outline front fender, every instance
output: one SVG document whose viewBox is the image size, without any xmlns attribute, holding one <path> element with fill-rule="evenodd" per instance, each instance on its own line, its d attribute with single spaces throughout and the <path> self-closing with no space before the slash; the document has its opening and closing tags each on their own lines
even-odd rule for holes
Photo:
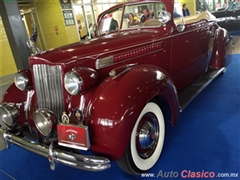
<svg viewBox="0 0 240 180">
<path fill-rule="evenodd" d="M 135 123 L 139 115 L 146 104 L 156 96 L 163 96 L 168 101 L 172 111 L 172 123 L 175 125 L 179 116 L 179 107 L 177 98 L 175 88 L 170 78 L 166 72 L 155 66 L 151 65 L 141 65 L 133 67 L 127 72 L 116 78 L 110 77 L 105 80 L 96 90 L 93 95 L 93 100 L 89 108 L 89 117 L 86 122 L 90 130 L 91 136 L 91 150 L 108 155 L 111 160 L 116 160 L 120 158 L 124 152 L 129 142 L 130 136 Z"/>
<path fill-rule="evenodd" d="M 28 114 L 29 115 L 27 110 L 29 107 L 30 106 L 33 94 L 33 90 L 26 91 L 22 91 L 17 88 L 14 83 L 12 84 L 11 84 L 4 94 L 2 98 L 1 104 L 2 103 L 7 103 L 11 104 L 15 106 L 19 112 L 19 117 L 18 122 L 24 123 L 28 118 Z"/>
<path fill-rule="evenodd" d="M 26 101 L 27 97 L 27 91 L 22 91 L 17 88 L 14 83 L 9 86 L 9 87 L 3 95 L 2 100 L 1 102 L 4 103 L 2 102 L 17 103 L 22 103 Z"/>
<path fill-rule="evenodd" d="M 215 35 L 213 43 L 213 50 L 209 65 L 211 68 L 216 69 L 220 69 L 220 68 L 228 66 L 229 63 L 226 59 L 226 54 L 227 46 L 230 44 L 231 38 L 227 31 L 226 30 L 222 28 L 217 28 L 219 29 L 216 29 Z"/>
</svg>

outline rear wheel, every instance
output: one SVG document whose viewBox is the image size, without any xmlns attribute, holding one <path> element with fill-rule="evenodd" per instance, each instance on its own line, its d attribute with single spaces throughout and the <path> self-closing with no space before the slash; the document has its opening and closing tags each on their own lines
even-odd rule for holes
<svg viewBox="0 0 240 180">
<path fill-rule="evenodd" d="M 165 136 L 165 124 L 163 115 L 161 110 L 157 104 L 153 102 L 149 102 L 143 109 L 138 118 L 132 131 L 130 141 L 128 146 L 124 154 L 118 162 L 117 162 L 121 169 L 122 169 L 128 173 L 137 175 L 150 169 L 155 165 L 161 154 Z"/>
</svg>

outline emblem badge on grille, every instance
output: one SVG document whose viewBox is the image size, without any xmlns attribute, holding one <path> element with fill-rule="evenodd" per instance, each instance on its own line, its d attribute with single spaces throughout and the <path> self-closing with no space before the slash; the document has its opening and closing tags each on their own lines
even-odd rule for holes
<svg viewBox="0 0 240 180">
<path fill-rule="evenodd" d="M 70 140 L 74 140 L 76 137 L 76 135 L 74 134 L 70 134 L 69 137 Z"/>
<path fill-rule="evenodd" d="M 79 123 L 82 123 L 83 121 L 83 116 L 82 111 L 77 108 L 74 110 L 74 116 L 75 120 Z"/>
<path fill-rule="evenodd" d="M 68 124 L 70 120 L 67 114 L 65 113 L 67 112 L 63 112 L 63 114 L 61 118 L 62 122 L 66 124 Z"/>
</svg>

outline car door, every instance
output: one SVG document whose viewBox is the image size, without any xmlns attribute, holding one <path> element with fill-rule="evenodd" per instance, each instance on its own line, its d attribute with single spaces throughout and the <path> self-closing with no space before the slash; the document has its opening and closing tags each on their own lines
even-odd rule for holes
<svg viewBox="0 0 240 180">
<path fill-rule="evenodd" d="M 208 43 L 209 43 L 207 35 L 207 28 L 204 27 L 204 22 L 199 21 L 193 23 L 185 24 L 185 29 L 181 31 L 178 27 L 179 24 L 177 24 L 172 33 L 171 41 L 172 43 L 171 54 L 171 58 L 170 73 L 176 85 L 177 89 L 181 89 L 195 80 L 200 77 L 201 74 L 203 74 L 207 67 L 209 60 L 207 53 L 208 49 Z M 181 18 L 180 21 L 178 20 L 181 24 Z M 206 21 L 205 24 L 206 26 Z"/>
</svg>

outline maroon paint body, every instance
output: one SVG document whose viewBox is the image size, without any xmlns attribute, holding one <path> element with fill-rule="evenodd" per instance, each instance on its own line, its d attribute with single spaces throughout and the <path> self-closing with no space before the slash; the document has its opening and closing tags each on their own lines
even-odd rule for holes
<svg viewBox="0 0 240 180">
<path fill-rule="evenodd" d="M 81 103 L 83 106 L 84 124 L 89 127 L 91 145 L 90 149 L 95 152 L 104 154 L 112 160 L 116 160 L 120 158 L 128 145 L 132 129 L 141 111 L 145 105 L 155 97 L 162 97 L 168 101 L 172 114 L 172 124 L 175 125 L 179 117 L 180 109 L 178 102 L 177 91 L 189 84 L 201 76 L 206 70 L 208 66 L 215 68 L 220 68 L 225 66 L 225 49 L 228 42 L 228 34 L 224 29 L 217 27 L 214 39 L 214 45 L 212 53 L 209 50 L 209 45 L 210 39 L 209 32 L 211 28 L 215 23 L 204 20 L 186 25 L 185 29 L 182 33 L 178 31 L 172 17 L 171 21 L 166 24 L 166 27 L 161 26 L 157 27 L 145 27 L 140 30 L 137 28 L 121 30 L 117 32 L 98 37 L 90 41 L 77 43 L 48 51 L 43 54 L 30 57 L 29 61 L 32 69 L 34 64 L 59 65 L 62 67 L 62 78 L 68 72 L 75 68 L 85 81 L 84 89 L 79 95 L 73 96 L 68 93 L 62 84 L 64 96 L 64 104 L 65 110 L 71 117 L 70 123 L 76 123 L 73 119 L 72 113 L 75 108 L 79 108 Z M 27 96 L 27 91 L 20 91 L 13 84 L 7 91 L 3 98 L 2 102 L 25 103 Z M 113 64 L 109 66 L 99 69 L 96 68 L 96 61 L 113 55 Z M 115 79 L 109 75 L 109 71 L 122 66 L 119 71 L 126 69 L 126 64 L 135 64 L 127 71 Z M 36 95 L 32 94 L 30 110 L 28 112 L 29 121 L 33 122 L 33 114 L 38 108 Z M 161 0 L 165 5 L 168 12 L 173 13 L 173 1 L 167 0 Z M 25 112 L 21 109 L 21 121 L 24 121 L 25 116 Z M 121 6 L 124 8 L 125 4 L 121 4 L 110 9 L 111 11 Z M 105 12 L 99 16 L 98 21 L 100 21 L 102 16 L 107 13 Z M 91 73 L 95 75 L 95 79 L 90 78 Z M 129 4 L 141 3 L 136 1 Z M 35 86 L 30 90 L 35 91 Z M 150 2 L 161 2 L 159 1 L 147 1 Z"/>
<path fill-rule="evenodd" d="M 129 72 L 116 79 L 109 77 L 98 87 L 94 94 L 89 114 L 89 119 L 87 122 L 92 133 L 92 142 L 91 149 L 98 152 L 110 154 L 113 159 L 118 159 L 124 151 L 130 138 L 130 135 L 136 120 L 144 106 L 155 96 L 165 96 L 174 109 L 178 109 L 178 106 L 176 96 L 171 96 L 174 94 L 171 80 L 167 75 L 162 72 L 160 68 L 152 65 L 141 65 L 133 67 Z M 174 116 L 174 123 L 176 123 L 179 110 Z"/>
</svg>

